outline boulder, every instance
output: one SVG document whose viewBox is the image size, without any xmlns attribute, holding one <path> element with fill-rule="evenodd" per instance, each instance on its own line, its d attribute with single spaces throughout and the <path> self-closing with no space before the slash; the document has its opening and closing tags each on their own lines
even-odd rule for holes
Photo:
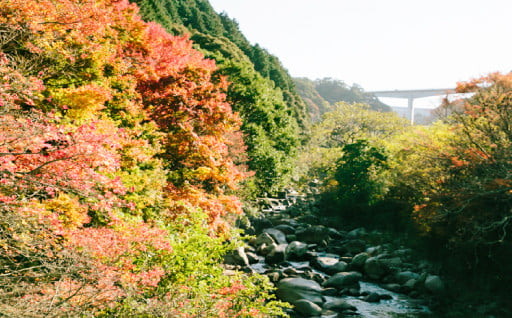
<svg viewBox="0 0 512 318">
<path fill-rule="evenodd" d="M 380 295 L 377 293 L 370 293 L 369 295 L 365 296 L 364 301 L 368 302 L 375 303 L 380 301 Z"/>
<path fill-rule="evenodd" d="M 301 278 L 285 278 L 280 281 L 277 285 L 276 295 L 280 300 L 294 304 L 297 301 L 302 299 L 307 300 L 316 304 L 320 305 L 323 303 L 322 294 L 323 289 L 318 283 L 314 281 Z"/>
<path fill-rule="evenodd" d="M 326 302 L 323 307 L 324 309 L 338 311 L 344 311 L 348 310 L 352 311 L 356 311 L 357 309 L 356 307 L 350 304 L 344 300 L 340 298 L 336 298 Z"/>
<path fill-rule="evenodd" d="M 353 255 L 356 254 L 360 253 L 366 250 L 366 243 L 364 240 L 356 239 L 352 239 L 342 245 L 342 246 L 346 251 L 347 252 Z"/>
<path fill-rule="evenodd" d="M 320 243 L 325 240 L 329 239 L 327 228 L 321 225 L 316 225 L 296 232 L 297 239 L 301 241 L 303 241 L 307 243 Z"/>
<path fill-rule="evenodd" d="M 278 245 L 273 245 L 273 248 L 267 253 L 265 257 L 265 261 L 268 265 L 272 265 L 277 264 L 285 260 L 285 253 L 287 246 L 287 244 L 280 244 Z"/>
<path fill-rule="evenodd" d="M 310 301 L 305 299 L 301 299 L 293 303 L 295 311 L 301 314 L 309 317 L 312 316 L 319 316 L 322 312 L 322 308 L 316 304 Z"/>
<path fill-rule="evenodd" d="M 324 288 L 325 287 L 334 287 L 340 289 L 347 287 L 349 287 L 358 283 L 362 278 L 362 274 L 358 272 L 341 272 L 332 276 L 323 283 Z"/>
<path fill-rule="evenodd" d="M 250 263 L 246 254 L 243 247 L 240 247 L 228 253 L 224 256 L 224 263 L 230 265 L 232 265 L 249 266 L 249 262 Z"/>
<path fill-rule="evenodd" d="M 339 272 L 343 272 L 347 270 L 348 266 L 348 265 L 346 262 L 342 261 L 338 261 L 337 263 L 332 266 L 331 266 L 326 269 L 326 273 L 330 274 L 334 274 Z"/>
<path fill-rule="evenodd" d="M 272 272 L 265 274 L 268 277 L 271 282 L 276 283 L 280 280 L 281 276 L 281 274 L 279 272 L 275 271 L 276 272 Z"/>
<path fill-rule="evenodd" d="M 299 224 L 299 222 L 297 220 L 288 218 L 281 218 L 277 220 L 276 219 L 275 224 L 278 225 L 274 227 L 277 228 L 282 225 L 286 225 L 291 227 L 294 228 L 298 226 Z M 284 232 L 286 233 L 287 232 L 283 231 Z M 280 230 L 282 231 L 281 228 Z"/>
<path fill-rule="evenodd" d="M 366 253 L 364 252 L 358 254 L 353 257 L 350 264 L 353 268 L 358 269 L 363 267 L 366 261 L 370 256 Z"/>
<path fill-rule="evenodd" d="M 371 256 L 375 256 L 381 253 L 383 249 L 382 246 L 372 246 L 366 249 L 366 253 L 370 255 Z"/>
<path fill-rule="evenodd" d="M 380 261 L 385 265 L 383 266 L 388 268 L 389 269 L 393 269 L 391 268 L 397 269 L 401 267 L 402 265 L 402 261 L 400 257 L 395 257 L 387 258 L 379 257 Z"/>
<path fill-rule="evenodd" d="M 295 228 L 289 225 L 285 224 L 281 224 L 276 226 L 275 225 L 275 230 L 276 229 L 282 232 L 287 235 L 294 234 L 295 232 Z"/>
<path fill-rule="evenodd" d="M 337 289 L 333 287 L 328 287 L 330 288 L 325 288 L 322 292 L 323 295 L 326 296 L 334 296 L 338 294 L 338 290 Z"/>
<path fill-rule="evenodd" d="M 289 267 L 289 268 L 284 269 L 283 273 L 288 277 L 294 277 L 298 276 L 303 273 L 302 271 L 298 271 L 297 269 L 293 267 Z"/>
<path fill-rule="evenodd" d="M 296 235 L 294 234 L 289 234 L 285 236 L 287 237 L 286 238 L 288 242 L 296 241 Z"/>
<path fill-rule="evenodd" d="M 320 271 L 327 272 L 327 269 L 333 266 L 337 263 L 338 263 L 338 259 L 333 257 L 318 257 L 311 259 L 310 263 L 312 267 Z"/>
<path fill-rule="evenodd" d="M 424 285 L 427 290 L 434 294 L 440 294 L 444 292 L 445 288 L 444 284 L 440 277 L 435 275 L 428 275 L 426 279 L 425 280 Z"/>
<path fill-rule="evenodd" d="M 389 269 L 381 260 L 375 257 L 371 257 L 366 260 L 364 267 L 364 271 L 368 277 L 372 278 L 373 279 L 379 279 L 387 273 Z"/>
<path fill-rule="evenodd" d="M 246 255 L 249 262 L 249 264 L 254 264 L 259 262 L 259 258 L 258 258 L 257 254 L 256 254 L 252 252 L 245 252 Z"/>
<path fill-rule="evenodd" d="M 302 260 L 306 259 L 306 254 L 308 251 L 308 245 L 304 243 L 298 241 L 294 241 L 289 244 L 288 245 L 285 251 L 285 259 L 288 260 Z"/>
<path fill-rule="evenodd" d="M 344 239 L 346 235 L 343 233 L 333 228 L 328 228 L 327 231 L 328 235 L 333 239 L 338 240 Z"/>
<path fill-rule="evenodd" d="M 253 246 L 257 247 L 257 248 L 264 244 L 269 245 L 274 244 L 275 242 L 273 238 L 267 233 L 261 233 L 261 234 L 256 237 L 256 238 L 251 240 L 249 243 Z"/>
<path fill-rule="evenodd" d="M 319 217 L 315 215 L 309 213 L 298 217 L 298 221 L 305 224 L 318 224 L 319 222 Z"/>
<path fill-rule="evenodd" d="M 411 279 L 413 279 L 418 280 L 418 279 L 420 275 L 416 273 L 409 271 L 403 271 L 396 274 L 395 277 L 396 282 L 402 285 L 404 284 Z"/>
<path fill-rule="evenodd" d="M 268 244 L 264 243 L 260 245 L 259 246 L 257 249 L 257 253 L 261 255 L 266 255 L 272 251 L 273 250 L 274 250 L 277 245 L 278 244 L 273 243 L 266 245 Z"/>
<path fill-rule="evenodd" d="M 270 235 L 274 240 L 277 244 L 287 244 L 286 235 L 281 231 L 275 228 L 268 228 L 263 230 L 263 233 L 266 233 Z"/>
<path fill-rule="evenodd" d="M 254 228 L 256 233 L 260 233 L 262 229 L 267 228 L 271 228 L 273 225 L 271 221 L 269 219 L 265 218 L 255 218 L 251 219 L 251 224 L 253 228 Z"/>
<path fill-rule="evenodd" d="M 410 291 L 414 289 L 417 285 L 418 284 L 418 280 L 413 278 L 411 278 L 403 284 L 403 289 L 406 291 Z"/>
<path fill-rule="evenodd" d="M 347 236 L 351 238 L 358 238 L 367 235 L 367 232 L 365 228 L 358 228 L 353 230 L 349 232 L 348 232 Z"/>
</svg>

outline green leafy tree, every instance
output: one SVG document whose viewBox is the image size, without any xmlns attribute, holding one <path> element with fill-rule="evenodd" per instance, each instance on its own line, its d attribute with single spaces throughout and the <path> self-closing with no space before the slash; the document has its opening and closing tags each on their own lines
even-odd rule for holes
<svg viewBox="0 0 512 318">
<path fill-rule="evenodd" d="M 417 210 L 417 220 L 435 235 L 455 246 L 464 247 L 470 251 L 481 248 L 490 250 L 504 246 L 510 239 L 508 235 L 509 225 L 512 214 L 512 165 L 511 159 L 512 147 L 512 74 L 503 75 L 496 73 L 465 83 L 458 84 L 457 91 L 461 93 L 473 93 L 473 96 L 465 100 L 464 112 L 455 114 L 451 119 L 457 137 L 456 142 L 449 143 L 449 151 L 444 151 L 439 154 L 439 160 L 444 163 L 445 171 L 444 177 L 440 182 L 441 190 L 429 193 L 428 198 Z"/>
<path fill-rule="evenodd" d="M 284 186 L 291 177 L 291 164 L 309 126 L 309 120 L 306 110 L 306 105 L 296 92 L 294 82 L 278 60 L 258 45 L 251 45 L 239 29 L 238 23 L 223 13 L 217 14 L 207 1 L 197 0 L 178 1 L 141 0 L 137 1 L 143 8 L 142 12 L 147 19 L 162 21 L 166 28 L 174 33 L 190 33 L 195 47 L 208 57 L 215 60 L 218 67 L 217 78 L 226 77 L 231 84 L 227 90 L 227 99 L 243 120 L 242 127 L 244 134 L 244 140 L 248 147 L 248 164 L 250 169 L 255 172 L 254 180 L 246 182 L 252 187 L 248 192 L 253 193 L 274 192 Z"/>
</svg>

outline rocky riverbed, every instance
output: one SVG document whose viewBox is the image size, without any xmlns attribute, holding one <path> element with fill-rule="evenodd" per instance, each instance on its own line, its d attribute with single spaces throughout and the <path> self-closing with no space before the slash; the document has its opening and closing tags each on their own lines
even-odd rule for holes
<svg viewBox="0 0 512 318">
<path fill-rule="evenodd" d="M 262 216 L 253 218 L 250 223 L 245 225 L 245 232 L 254 236 L 246 246 L 227 256 L 225 262 L 229 268 L 264 274 L 276 285 L 276 297 L 295 306 L 289 311 L 290 317 L 433 317 L 427 305 L 429 300 L 442 295 L 445 289 L 443 280 L 433 272 L 428 263 L 415 260 L 410 249 L 404 248 L 392 248 L 392 244 L 373 245 L 369 242 L 379 233 L 369 233 L 363 228 L 344 231 L 330 227 L 327 220 L 322 220 L 310 212 L 314 207 L 313 201 L 306 198 L 295 197 L 286 199 L 263 199 Z"/>
</svg>

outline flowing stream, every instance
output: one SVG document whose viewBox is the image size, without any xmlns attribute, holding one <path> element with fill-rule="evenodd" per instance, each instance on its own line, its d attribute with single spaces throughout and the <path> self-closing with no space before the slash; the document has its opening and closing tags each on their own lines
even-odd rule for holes
<svg viewBox="0 0 512 318">
<path fill-rule="evenodd" d="M 341 299 L 348 304 L 358 309 L 351 312 L 343 311 L 343 313 L 329 311 L 324 310 L 321 316 L 302 316 L 292 312 L 291 317 L 320 317 L 327 318 L 350 317 L 379 318 L 422 318 L 427 317 L 432 318 L 433 314 L 425 303 L 424 299 L 417 299 L 401 293 L 396 292 L 383 288 L 375 281 L 371 281 L 365 276 L 359 283 L 359 292 L 351 294 L 342 293 L 333 295 L 326 293 L 323 297 L 324 304 Z M 287 261 L 276 264 L 270 265 L 265 262 L 265 256 L 260 255 L 256 255 L 258 261 L 249 265 L 253 271 L 262 274 L 266 274 L 278 271 L 292 277 L 311 277 L 310 275 L 320 276 L 319 280 L 324 281 L 331 276 L 318 269 L 318 266 L 312 266 L 309 260 L 295 261 Z M 324 257 L 339 260 L 343 260 L 339 255 L 313 250 L 315 257 L 320 258 Z M 372 301 L 368 297 L 376 294 L 377 299 Z M 273 209 L 280 214 L 286 209 Z"/>
<path fill-rule="evenodd" d="M 372 318 L 415 318 L 432 317 L 431 313 L 428 307 L 419 300 L 414 299 L 402 294 L 396 293 L 385 289 L 372 282 L 360 281 L 360 290 L 361 294 L 367 294 L 376 293 L 380 295 L 389 295 L 392 299 L 384 300 L 377 302 L 367 302 L 361 297 L 348 296 L 344 297 L 340 297 L 324 296 L 327 301 L 337 298 L 342 298 L 348 303 L 357 308 L 357 317 Z M 264 263 L 264 257 L 260 257 L 260 262 L 251 265 L 251 269 L 261 274 L 272 268 Z M 309 260 L 300 262 L 288 262 L 291 268 L 295 269 L 299 273 L 306 268 L 310 268 Z M 326 277 L 327 275 L 317 270 L 312 271 Z M 331 318 L 331 316 L 326 315 L 321 318 Z M 338 317 L 336 313 L 332 318 Z"/>
</svg>

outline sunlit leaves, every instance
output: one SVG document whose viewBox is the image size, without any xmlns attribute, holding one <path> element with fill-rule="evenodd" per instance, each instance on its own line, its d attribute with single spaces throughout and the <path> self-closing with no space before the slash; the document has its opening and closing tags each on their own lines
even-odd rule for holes
<svg viewBox="0 0 512 318">
<path fill-rule="evenodd" d="M 14 316 L 73 316 L 85 312 L 94 315 L 114 310 L 132 312 L 128 304 L 135 298 L 134 308 L 148 310 L 143 315 L 166 308 L 164 300 L 197 272 L 209 277 L 210 285 L 202 285 L 192 294 L 181 294 L 209 302 L 212 309 L 219 303 L 233 309 L 231 295 L 247 289 L 242 284 L 226 279 L 217 281 L 223 270 L 212 261 L 201 268 L 197 261 L 190 264 L 190 272 L 174 262 L 193 250 L 180 245 L 182 241 L 192 246 L 199 256 L 214 253 L 216 262 L 225 249 L 222 242 L 231 232 L 229 224 L 242 209 L 238 199 L 228 194 L 246 174 L 233 163 L 233 157 L 243 164 L 243 155 L 229 148 L 233 141 L 242 153 L 245 146 L 236 135 L 241 121 L 227 102 L 224 93 L 228 84 L 225 78 L 214 76 L 215 64 L 193 49 L 188 38 L 171 36 L 156 24 L 145 24 L 136 14 L 138 9 L 126 1 L 7 1 L 0 1 L 0 23 L 8 26 L 0 36 L 0 208 L 3 216 L 0 227 L 0 261 L 0 310 Z M 246 315 L 266 309 L 260 296 L 238 301 L 248 306 Z M 194 213 L 203 213 L 203 222 L 185 223 L 182 231 L 170 225 Z M 218 290 L 227 291 L 219 299 L 210 297 Z M 262 281 L 255 289 L 267 290 L 270 286 Z M 194 240 L 181 240 L 179 235 L 190 235 Z M 184 276 L 180 281 L 173 280 L 173 276 Z M 154 306 L 142 306 L 153 301 Z"/>
</svg>

